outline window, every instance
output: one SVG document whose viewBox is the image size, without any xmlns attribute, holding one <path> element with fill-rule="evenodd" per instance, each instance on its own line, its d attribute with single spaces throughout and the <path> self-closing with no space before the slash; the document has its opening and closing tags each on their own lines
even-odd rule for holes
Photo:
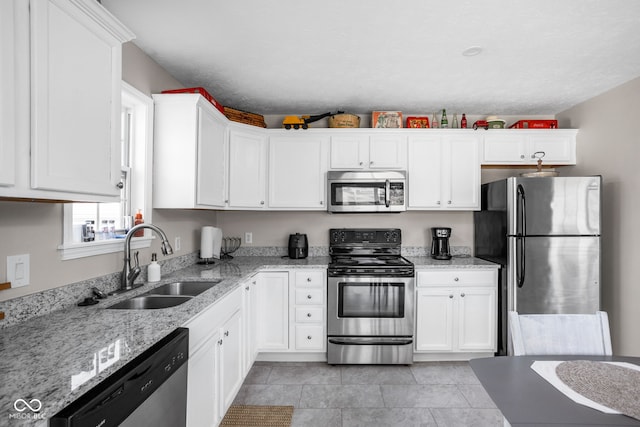
<svg viewBox="0 0 640 427">
<path fill-rule="evenodd" d="M 123 81 L 122 86 L 121 178 L 122 184 L 120 202 L 108 203 L 69 203 L 63 205 L 63 216 L 64 220 L 63 243 L 60 247 L 62 259 L 70 259 L 121 251 L 123 247 L 123 238 L 137 209 L 142 209 L 145 222 L 151 222 L 151 175 L 152 151 L 153 100 Z M 132 239 L 132 248 L 149 247 L 152 237 L 149 230 L 145 230 L 145 237 Z M 93 227 L 93 234 L 86 231 Z"/>
</svg>

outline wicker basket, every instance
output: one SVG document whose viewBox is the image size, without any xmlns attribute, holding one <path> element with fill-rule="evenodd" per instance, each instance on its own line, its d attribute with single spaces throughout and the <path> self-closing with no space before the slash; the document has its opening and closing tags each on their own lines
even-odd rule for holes
<svg viewBox="0 0 640 427">
<path fill-rule="evenodd" d="M 336 114 L 331 116 L 330 116 L 328 120 L 330 128 L 360 128 L 360 117 L 356 115 L 350 114 Z"/>
<path fill-rule="evenodd" d="M 259 114 L 251 113 L 235 109 L 225 106 L 224 109 L 224 114 L 229 120 L 254 126 L 266 128 L 267 126 L 264 120 L 264 116 Z"/>
</svg>

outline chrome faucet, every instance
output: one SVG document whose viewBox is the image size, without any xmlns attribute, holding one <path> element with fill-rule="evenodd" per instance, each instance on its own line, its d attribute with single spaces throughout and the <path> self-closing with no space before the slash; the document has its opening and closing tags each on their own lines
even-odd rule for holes
<svg viewBox="0 0 640 427">
<path fill-rule="evenodd" d="M 136 255 L 136 263 L 134 268 L 131 267 L 131 238 L 135 232 L 141 229 L 148 228 L 156 232 L 162 239 L 161 250 L 164 255 L 170 255 L 174 252 L 165 233 L 156 225 L 142 223 L 131 228 L 126 235 L 124 243 L 124 266 L 121 275 L 121 288 L 113 293 L 119 293 L 133 289 L 143 285 L 134 286 L 134 282 L 140 273 L 141 272 Z"/>
</svg>

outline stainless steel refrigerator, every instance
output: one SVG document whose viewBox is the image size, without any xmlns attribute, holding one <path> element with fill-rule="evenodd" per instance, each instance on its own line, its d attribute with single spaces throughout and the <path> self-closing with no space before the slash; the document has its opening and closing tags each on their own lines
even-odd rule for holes
<svg viewBox="0 0 640 427">
<path fill-rule="evenodd" d="M 474 238 L 475 256 L 501 264 L 499 289 L 498 354 L 505 355 L 510 345 L 508 338 L 508 311 L 514 310 L 522 314 L 545 313 L 594 313 L 600 309 L 601 197 L 602 178 L 598 176 L 584 177 L 514 177 L 481 185 L 481 210 L 474 213 Z"/>
</svg>

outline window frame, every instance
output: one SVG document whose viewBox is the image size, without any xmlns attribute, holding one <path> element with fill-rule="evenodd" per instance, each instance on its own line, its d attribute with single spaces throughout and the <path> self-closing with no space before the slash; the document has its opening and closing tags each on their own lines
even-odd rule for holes
<svg viewBox="0 0 640 427">
<path fill-rule="evenodd" d="M 132 128 L 133 141 L 130 161 L 131 171 L 128 181 L 135 184 L 131 186 L 129 207 L 134 215 L 134 209 L 141 208 L 144 214 L 144 220 L 147 224 L 152 222 L 152 176 L 153 154 L 153 116 L 154 108 L 153 99 L 126 82 L 122 81 L 122 105 L 128 107 L 133 111 Z M 72 203 L 64 203 L 63 208 L 63 224 L 62 243 L 59 248 L 61 260 L 67 260 L 118 252 L 124 250 L 124 239 L 113 239 L 88 242 L 73 242 L 72 211 Z M 146 229 L 144 237 L 132 238 L 130 246 L 134 249 L 149 247 L 154 237 L 150 230 Z"/>
</svg>

